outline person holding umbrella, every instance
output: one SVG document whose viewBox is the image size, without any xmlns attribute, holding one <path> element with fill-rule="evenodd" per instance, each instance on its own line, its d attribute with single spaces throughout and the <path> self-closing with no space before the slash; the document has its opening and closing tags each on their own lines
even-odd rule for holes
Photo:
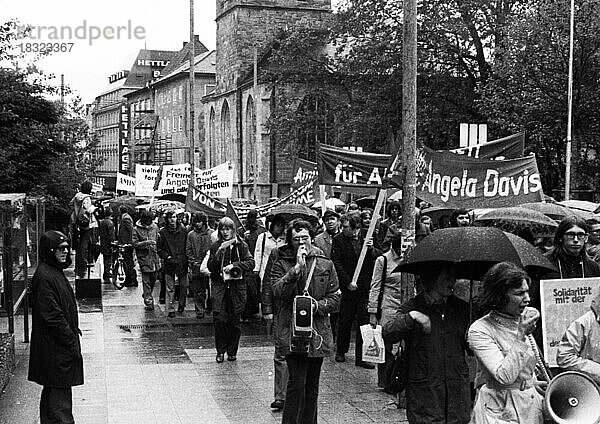
<svg viewBox="0 0 600 424">
<path fill-rule="evenodd" d="M 465 336 L 469 323 L 469 305 L 452 294 L 456 280 L 454 264 L 449 262 L 438 262 L 437 264 L 424 267 L 420 270 L 421 278 L 424 290 L 414 298 L 401 305 L 396 315 L 383 326 L 383 335 L 385 343 L 396 343 L 404 339 L 408 364 L 408 371 L 406 393 L 406 403 L 407 419 L 410 424 L 451 423 L 468 423 L 471 407 L 468 367 L 464 356 L 468 348 Z"/>
<path fill-rule="evenodd" d="M 484 276 L 482 292 L 479 299 L 481 311 L 488 314 L 471 324 L 468 334 L 468 342 L 477 360 L 477 371 L 475 381 L 477 392 L 471 418 L 471 424 L 490 423 L 506 423 L 543 424 L 542 401 L 545 382 L 538 382 L 535 375 L 536 353 L 527 338 L 533 331 L 539 318 L 539 312 L 534 308 L 529 307 L 529 277 L 525 271 L 510 262 L 502 262 L 493 266 Z"/>
</svg>

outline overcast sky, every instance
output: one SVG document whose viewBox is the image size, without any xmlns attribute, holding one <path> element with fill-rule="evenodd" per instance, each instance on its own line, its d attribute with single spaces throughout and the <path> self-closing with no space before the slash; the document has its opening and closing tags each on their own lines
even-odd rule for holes
<svg viewBox="0 0 600 424">
<path fill-rule="evenodd" d="M 39 65 L 45 72 L 55 74 L 54 84 L 60 85 L 60 74 L 64 74 L 66 83 L 89 104 L 108 84 L 108 77 L 121 70 L 130 69 L 139 50 L 144 48 L 159 50 L 180 50 L 183 41 L 189 40 L 189 0 L 160 1 L 156 0 L 104 0 L 100 1 L 74 0 L 0 0 L 0 21 L 4 22 L 15 17 L 22 23 L 37 26 L 34 38 L 39 32 L 42 37 L 29 42 L 59 42 L 74 43 L 70 52 L 59 52 L 43 59 Z M 195 0 L 195 32 L 208 49 L 215 49 L 215 0 Z M 128 26 L 133 30 L 129 40 L 126 29 L 121 31 L 121 39 L 116 40 L 116 32 L 111 40 L 101 36 L 90 44 L 90 27 L 102 29 Z M 80 26 L 78 34 L 82 35 L 84 22 L 86 26 L 86 39 L 50 39 L 53 29 L 65 26 L 71 27 L 74 32 Z M 143 32 L 145 37 L 136 37 L 134 31 L 136 27 L 144 27 L 137 31 L 138 36 Z M 109 29 L 105 32 L 110 35 Z"/>
</svg>

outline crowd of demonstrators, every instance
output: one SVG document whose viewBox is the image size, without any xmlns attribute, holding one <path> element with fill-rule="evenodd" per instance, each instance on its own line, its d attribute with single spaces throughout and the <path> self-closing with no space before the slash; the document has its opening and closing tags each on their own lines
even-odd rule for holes
<svg viewBox="0 0 600 424">
<path fill-rule="evenodd" d="M 232 219 L 225 217 L 218 222 L 218 240 L 211 245 L 207 262 L 207 267 L 211 274 L 213 318 L 215 329 L 216 360 L 219 364 L 224 361 L 224 354 L 227 353 L 227 359 L 234 362 L 237 358 L 237 354 L 241 332 L 241 314 L 245 307 L 247 292 L 243 274 L 252 271 L 255 264 L 247 244 L 236 235 L 236 228 Z"/>
<path fill-rule="evenodd" d="M 132 241 L 141 275 L 142 285 L 143 291 L 142 296 L 144 304 L 147 310 L 154 310 L 154 303 L 153 292 L 160 264 L 157 247 L 157 243 L 159 231 L 157 224 L 154 223 L 154 215 L 152 211 L 142 211 L 139 221 L 137 222 L 133 231 Z"/>
<path fill-rule="evenodd" d="M 178 312 L 181 313 L 185 310 L 187 291 L 189 285 L 188 276 L 188 266 L 186 252 L 187 229 L 178 221 L 174 211 L 167 211 L 165 214 L 165 227 L 160 230 L 157 245 L 158 254 L 163 261 L 163 270 L 165 278 L 166 288 L 166 307 L 169 317 L 175 317 L 175 281 L 177 277 L 180 289 L 178 303 Z"/>
<path fill-rule="evenodd" d="M 374 246 L 373 239 L 365 240 L 367 229 L 362 229 L 360 213 L 351 212 L 341 217 L 341 233 L 334 237 L 331 256 L 338 276 L 342 295 L 338 319 L 338 329 L 335 360 L 339 362 L 345 362 L 345 355 L 349 349 L 353 322 L 356 318 L 358 326 L 370 323 L 367 311 L 368 296 L 372 278 L 375 259 L 381 254 L 381 250 Z M 363 368 L 372 369 L 374 365 L 362 361 L 361 351 L 362 347 L 362 338 L 359 327 L 356 331 L 355 360 L 355 365 Z M 357 280 L 353 282 L 353 276 L 356 269 L 363 244 L 367 245 L 368 249 Z"/>
<path fill-rule="evenodd" d="M 96 231 L 98 226 L 97 220 L 95 214 L 96 208 L 91 199 L 92 183 L 86 180 L 80 184 L 79 190 L 70 201 L 70 205 L 72 209 L 71 219 L 72 231 L 72 243 L 75 248 L 75 274 L 77 278 L 85 278 L 87 274 L 89 264 L 95 262 L 95 258 L 92 258 L 92 249 L 97 240 L 97 235 Z"/>
<path fill-rule="evenodd" d="M 333 338 L 328 315 L 339 307 L 340 297 L 336 269 L 331 260 L 324 255 L 321 250 L 312 245 L 312 227 L 307 221 L 295 220 L 288 227 L 286 238 L 287 244 L 275 250 L 272 255 L 271 276 L 275 300 L 278 306 L 276 322 L 278 328 L 276 332 L 279 341 L 277 345 L 281 355 L 285 357 L 289 374 L 282 420 L 283 424 L 317 423 L 317 406 L 321 368 L 324 358 L 333 352 Z M 299 335 L 292 329 L 295 296 L 304 294 L 310 296 L 314 315 L 310 335 Z"/>
<path fill-rule="evenodd" d="M 190 287 L 194 300 L 196 316 L 199 320 L 205 317 L 205 312 L 212 312 L 212 305 L 210 302 L 210 285 L 209 276 L 202 271 L 202 263 L 212 244 L 210 231 L 208 225 L 208 219 L 205 213 L 201 212 L 197 212 L 192 215 L 191 224 L 193 229 L 188 233 L 186 245 L 186 253 L 190 270 Z"/>
<path fill-rule="evenodd" d="M 63 272 L 71 263 L 70 249 L 67 237 L 59 231 L 48 231 L 41 236 L 39 246 L 39 263 L 32 280 L 31 290 L 32 308 L 32 326 L 29 361 L 28 380 L 43 386 L 40 403 L 40 420 L 41 424 L 62 423 L 73 423 L 71 386 L 83 385 L 84 379 L 77 304 L 73 290 Z"/>
</svg>

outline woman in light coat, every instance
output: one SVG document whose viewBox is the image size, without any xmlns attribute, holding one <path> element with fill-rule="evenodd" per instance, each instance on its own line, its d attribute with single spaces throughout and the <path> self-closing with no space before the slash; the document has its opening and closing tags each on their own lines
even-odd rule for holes
<svg viewBox="0 0 600 424">
<path fill-rule="evenodd" d="M 468 342 L 477 360 L 477 370 L 475 382 L 477 393 L 471 417 L 471 423 L 476 424 L 498 423 L 543 424 L 542 400 L 542 383 L 538 382 L 535 374 L 536 358 L 530 336 L 540 315 L 536 309 L 529 307 L 529 284 L 530 280 L 525 271 L 510 263 L 503 262 L 493 266 L 484 277 L 482 291 L 480 298 L 480 307 L 489 313 L 472 324 L 468 332 Z"/>
</svg>

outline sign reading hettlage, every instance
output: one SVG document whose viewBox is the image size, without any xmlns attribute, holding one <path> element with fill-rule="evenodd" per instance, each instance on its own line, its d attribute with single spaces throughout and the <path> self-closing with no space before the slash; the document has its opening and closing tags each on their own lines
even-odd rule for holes
<svg viewBox="0 0 600 424">
<path fill-rule="evenodd" d="M 485 159 L 475 159 L 446 152 L 439 152 L 426 148 L 418 150 L 417 161 L 416 196 L 430 203 L 434 206 L 442 206 L 450 208 L 490 208 L 514 206 L 524 203 L 541 201 L 543 197 L 542 185 L 535 158 L 531 156 L 517 159 L 492 161 Z M 391 181 L 399 187 L 402 183 L 399 175 L 394 175 Z"/>
<path fill-rule="evenodd" d="M 200 190 L 190 185 L 188 188 L 185 206 L 185 210 L 189 212 L 203 211 L 208 217 L 221 217 L 225 215 L 226 211 L 226 205 L 206 194 Z"/>
<path fill-rule="evenodd" d="M 129 123 L 129 108 L 127 104 L 121 104 L 119 112 L 119 172 L 125 172 L 129 170 L 129 149 L 128 145 Z"/>
<path fill-rule="evenodd" d="M 552 367 L 557 366 L 556 357 L 559 343 L 570 323 L 590 310 L 591 301 L 600 293 L 600 278 L 587 278 L 583 279 L 566 279 L 540 280 L 542 329 L 545 361 Z"/>
</svg>

